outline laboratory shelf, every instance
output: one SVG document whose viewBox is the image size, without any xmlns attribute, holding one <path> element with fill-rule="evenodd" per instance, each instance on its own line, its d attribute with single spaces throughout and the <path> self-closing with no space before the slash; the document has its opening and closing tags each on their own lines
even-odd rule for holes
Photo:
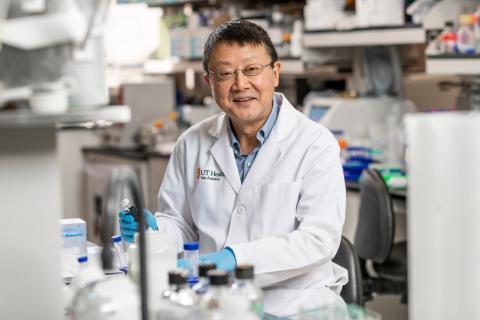
<svg viewBox="0 0 480 320">
<path fill-rule="evenodd" d="M 389 27 L 367 28 L 360 28 L 348 30 L 309 31 L 305 31 L 303 38 L 303 43 L 305 47 L 310 48 L 344 47 L 361 46 L 394 45 L 422 44 L 426 42 L 426 34 L 424 29 L 420 26 L 404 26 L 402 27 Z"/>
<path fill-rule="evenodd" d="M 211 6 L 217 4 L 217 1 L 213 0 L 207 1 L 209 0 L 147 0 L 146 2 L 149 7 L 178 7 L 186 5 L 200 5 L 204 6 L 207 5 Z"/>
<path fill-rule="evenodd" d="M 144 72 L 151 75 L 160 74 L 174 74 L 186 72 L 189 69 L 195 72 L 202 73 L 204 72 L 202 63 L 202 59 L 182 59 L 177 62 L 173 63 L 169 61 L 157 60 L 150 60 L 144 63 Z M 293 58 L 290 57 L 286 58 L 279 58 L 280 63 L 281 61 L 282 67 L 281 72 L 284 74 L 300 74 L 305 72 L 303 61 L 299 58 Z"/>
<path fill-rule="evenodd" d="M 54 114 L 43 114 L 35 113 L 30 110 L 14 111 L 5 110 L 0 112 L 0 128 L 13 128 L 24 127 L 28 128 L 43 127 L 54 127 L 59 125 L 74 124 L 78 123 L 95 122 L 128 123 L 131 118 L 131 109 L 127 106 L 117 105 L 119 106 L 107 106 L 94 109 L 86 109 L 72 110 L 64 113 Z"/>
<path fill-rule="evenodd" d="M 427 56 L 426 63 L 426 70 L 428 74 L 443 74 L 466 75 L 480 75 L 480 56 L 476 55 L 475 56 L 457 55 L 442 55 L 438 56 Z"/>
</svg>

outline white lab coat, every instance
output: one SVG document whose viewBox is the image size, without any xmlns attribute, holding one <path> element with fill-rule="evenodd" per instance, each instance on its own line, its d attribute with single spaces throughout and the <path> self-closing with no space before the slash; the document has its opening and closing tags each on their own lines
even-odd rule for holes
<svg viewBox="0 0 480 320">
<path fill-rule="evenodd" d="M 270 135 L 260 150 L 245 180 L 241 183 L 227 128 L 228 117 L 223 113 L 214 116 L 190 128 L 178 140 L 170 160 L 158 195 L 159 211 L 156 215 L 161 228 L 171 233 L 178 241 L 178 251 L 182 250 L 183 242 L 199 240 L 201 253 L 217 251 L 229 246 L 234 252 L 238 264 L 248 263 L 254 265 L 256 281 L 265 290 L 265 311 L 280 316 L 296 312 L 299 307 L 311 307 L 324 303 L 339 302 L 338 293 L 347 280 L 346 270 L 331 262 L 339 246 L 345 211 L 345 187 L 337 141 L 325 127 L 310 120 L 294 108 L 282 94 L 276 93 L 274 98 L 279 102 L 280 109 L 277 121 Z"/>
</svg>

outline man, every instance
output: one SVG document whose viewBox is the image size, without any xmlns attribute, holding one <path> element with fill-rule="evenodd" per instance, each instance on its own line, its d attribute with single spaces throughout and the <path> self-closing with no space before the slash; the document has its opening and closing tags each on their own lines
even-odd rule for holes
<svg viewBox="0 0 480 320">
<path fill-rule="evenodd" d="M 344 219 L 345 203 L 345 188 L 337 141 L 327 129 L 307 118 L 295 109 L 282 94 L 273 92 L 278 85 L 281 67 L 274 47 L 266 31 L 251 22 L 237 20 L 223 24 L 210 35 L 205 45 L 203 63 L 206 81 L 218 106 L 224 111 L 190 128 L 178 140 L 169 162 L 159 194 L 159 211 L 155 218 L 149 213 L 144 214 L 151 228 L 156 229 L 160 225 L 177 240 L 179 253 L 184 242 L 199 241 L 202 260 L 216 263 L 218 268 L 232 271 L 237 264 L 254 264 L 257 282 L 264 290 L 264 311 L 279 316 L 295 313 L 300 306 L 308 308 L 324 303 L 336 303 L 342 285 L 346 283 L 346 271 L 331 261 L 339 247 Z M 129 241 L 138 226 L 130 216 L 120 213 L 122 233 Z"/>
</svg>

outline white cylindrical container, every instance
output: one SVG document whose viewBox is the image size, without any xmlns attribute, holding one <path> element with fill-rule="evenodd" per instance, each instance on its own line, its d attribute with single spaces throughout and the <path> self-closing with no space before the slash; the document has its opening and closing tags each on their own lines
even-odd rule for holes
<svg viewBox="0 0 480 320">
<path fill-rule="evenodd" d="M 407 156 L 409 172 L 408 201 L 408 246 L 409 320 L 435 319 L 439 320 L 460 319 L 480 319 L 480 308 L 478 308 L 478 289 L 480 285 L 480 274 L 479 270 L 480 254 L 480 113 L 476 112 L 408 115 L 406 120 L 407 130 Z"/>
<path fill-rule="evenodd" d="M 176 268 L 177 262 L 177 254 L 175 242 L 170 238 L 169 234 L 163 231 L 150 231 L 145 231 L 146 241 L 147 267 L 148 277 L 148 288 L 149 304 L 151 308 L 155 308 L 155 302 L 162 298 L 162 293 L 168 286 L 168 272 L 171 270 Z M 135 242 L 138 243 L 138 236 Z"/>
</svg>

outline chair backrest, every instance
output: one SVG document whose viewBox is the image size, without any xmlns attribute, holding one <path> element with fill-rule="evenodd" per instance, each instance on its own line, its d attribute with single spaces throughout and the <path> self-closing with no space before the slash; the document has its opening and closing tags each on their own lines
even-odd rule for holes
<svg viewBox="0 0 480 320">
<path fill-rule="evenodd" d="M 364 301 L 363 296 L 363 290 L 362 275 L 359 260 L 354 247 L 352 243 L 346 238 L 342 236 L 342 239 L 337 253 L 333 259 L 335 263 L 345 268 L 348 272 L 349 282 L 343 286 L 341 293 L 342 298 L 344 299 L 346 303 L 353 303 L 359 305 L 363 305 Z"/>
<path fill-rule="evenodd" d="M 363 171 L 360 181 L 360 205 L 358 221 L 354 242 L 357 253 L 360 258 L 378 263 L 382 263 L 387 259 L 390 254 L 394 239 L 395 223 L 392 200 L 390 194 L 381 174 L 377 170 L 371 169 L 367 169 Z"/>
</svg>

